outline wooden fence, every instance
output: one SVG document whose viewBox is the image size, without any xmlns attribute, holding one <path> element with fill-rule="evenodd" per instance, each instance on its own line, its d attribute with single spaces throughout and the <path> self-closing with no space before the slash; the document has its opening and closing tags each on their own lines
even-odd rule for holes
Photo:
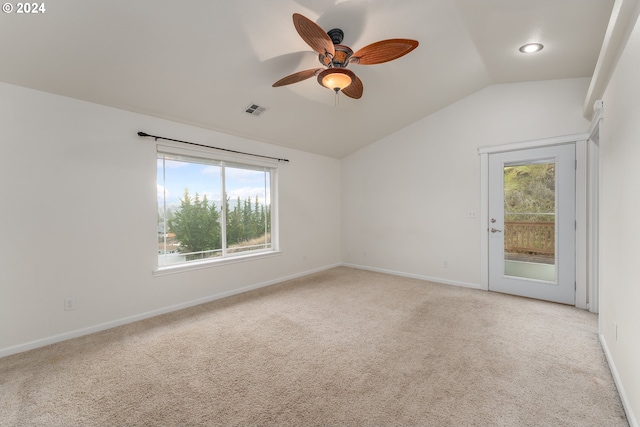
<svg viewBox="0 0 640 427">
<path fill-rule="evenodd" d="M 554 254 L 555 248 L 555 222 L 531 222 L 505 221 L 504 233 L 505 243 L 505 252 L 535 254 Z"/>
</svg>

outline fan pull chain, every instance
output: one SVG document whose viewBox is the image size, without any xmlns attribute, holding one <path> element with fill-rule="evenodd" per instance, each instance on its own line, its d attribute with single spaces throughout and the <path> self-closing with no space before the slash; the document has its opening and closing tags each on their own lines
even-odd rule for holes
<svg viewBox="0 0 640 427">
<path fill-rule="evenodd" d="M 336 106 L 336 107 L 340 105 L 339 102 L 339 91 L 338 89 L 334 89 L 335 93 L 334 106 Z"/>
</svg>

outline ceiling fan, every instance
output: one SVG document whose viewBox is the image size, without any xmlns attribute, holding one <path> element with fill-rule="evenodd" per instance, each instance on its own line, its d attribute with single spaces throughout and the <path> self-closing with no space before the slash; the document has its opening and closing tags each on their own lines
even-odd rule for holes
<svg viewBox="0 0 640 427">
<path fill-rule="evenodd" d="M 340 29 L 333 29 L 327 32 L 311 20 L 298 13 L 293 13 L 293 23 L 299 35 L 312 49 L 319 53 L 319 62 L 325 67 L 300 71 L 285 77 L 275 82 L 272 86 L 277 87 L 299 82 L 315 76 L 319 84 L 336 92 L 342 91 L 348 97 L 359 99 L 363 93 L 363 83 L 347 66 L 352 63 L 363 65 L 370 65 L 382 63 L 397 59 L 409 53 L 418 46 L 418 41 L 407 39 L 391 39 L 379 41 L 366 46 L 354 53 L 350 47 L 341 44 L 345 33 Z"/>
</svg>

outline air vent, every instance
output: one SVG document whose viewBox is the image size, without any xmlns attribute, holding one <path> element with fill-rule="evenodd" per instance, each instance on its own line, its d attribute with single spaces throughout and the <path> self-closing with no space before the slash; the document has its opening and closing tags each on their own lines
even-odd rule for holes
<svg viewBox="0 0 640 427">
<path fill-rule="evenodd" d="M 266 107 L 262 107 L 258 105 L 254 104 L 250 104 L 250 105 L 246 107 L 245 112 L 254 116 L 259 116 L 267 110 L 267 108 Z"/>
</svg>

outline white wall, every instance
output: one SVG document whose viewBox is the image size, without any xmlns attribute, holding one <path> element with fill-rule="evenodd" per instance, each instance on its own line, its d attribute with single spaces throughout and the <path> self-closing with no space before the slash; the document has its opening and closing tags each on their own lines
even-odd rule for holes
<svg viewBox="0 0 640 427">
<path fill-rule="evenodd" d="M 481 147 L 585 132 L 590 124 L 582 117 L 582 105 L 589 83 L 588 79 L 563 80 L 494 85 L 476 93 L 343 159 L 342 164 L 343 187 L 342 200 L 342 253 L 344 262 L 373 269 L 384 270 L 466 286 L 480 287 L 480 161 L 477 149 Z M 467 218 L 468 211 L 475 211 L 478 215 L 476 219 Z"/>
<path fill-rule="evenodd" d="M 331 266 L 340 262 L 340 161 L 54 95 L 0 83 L 0 192 L 2 199 L 0 210 L 0 356 L 186 304 Z M 291 162 L 279 167 L 280 235 L 282 256 L 159 277 L 152 277 L 157 250 L 156 163 L 154 141 L 137 137 L 138 131 L 266 155 L 288 158 Z M 75 296 L 77 309 L 63 311 L 63 299 Z"/>
<path fill-rule="evenodd" d="M 638 268 L 640 257 L 640 222 L 637 217 L 640 210 L 640 87 L 640 24 L 637 21 L 603 97 L 605 117 L 601 126 L 600 141 L 601 164 L 600 217 L 601 242 L 600 285 L 600 324 L 603 344 L 607 352 L 632 425 L 637 427 L 640 414 L 640 309 L 640 282 Z"/>
</svg>

